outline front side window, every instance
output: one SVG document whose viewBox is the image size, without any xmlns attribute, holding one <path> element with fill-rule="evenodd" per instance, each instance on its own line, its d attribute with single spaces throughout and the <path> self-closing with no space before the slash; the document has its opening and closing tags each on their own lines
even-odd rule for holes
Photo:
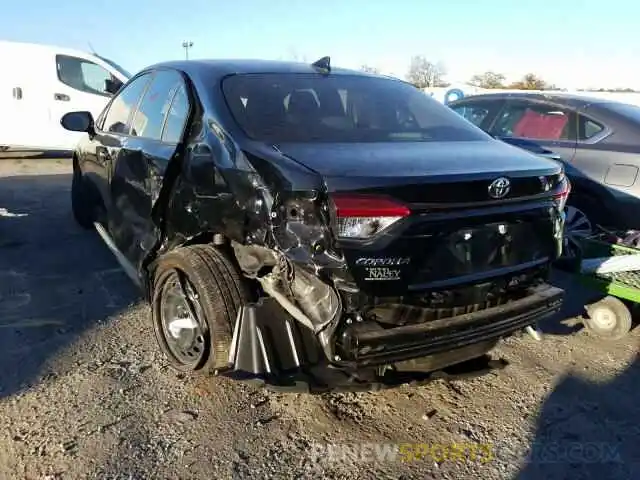
<svg viewBox="0 0 640 480">
<path fill-rule="evenodd" d="M 286 142 L 392 142 L 463 141 L 485 140 L 490 139 L 486 134 L 451 110 L 412 86 L 396 80 L 353 75 L 292 74 L 243 74 L 227 77 L 222 84 L 224 96 L 234 119 L 247 136 L 256 140 L 273 143 Z"/>
<path fill-rule="evenodd" d="M 479 105 L 463 104 L 465 105 L 454 105 L 449 107 L 461 116 L 475 125 L 479 127 L 486 118 L 489 113 L 489 109 L 485 106 Z"/>
<path fill-rule="evenodd" d="M 146 87 L 151 75 L 147 74 L 138 77 L 123 87 L 117 96 L 115 96 L 108 109 L 102 126 L 102 130 L 107 132 L 123 134 L 129 134 L 130 130 L 130 121 L 131 115 L 138 103 Z M 138 132 L 132 131 L 131 133 L 134 135 Z"/>
<path fill-rule="evenodd" d="M 161 70 L 156 72 L 143 98 L 132 122 L 133 127 L 130 134 L 151 139 L 160 140 L 162 135 L 163 124 L 175 93 L 182 84 L 182 80 L 179 74 L 176 72 L 165 70 Z"/>
<path fill-rule="evenodd" d="M 520 102 L 510 102 L 500 114 L 492 130 L 495 135 L 507 137 L 516 137 L 543 140 L 569 140 L 571 136 L 570 129 L 571 125 L 569 112 L 551 105 Z"/>
<path fill-rule="evenodd" d="M 56 59 L 58 79 L 66 85 L 77 90 L 87 93 L 108 96 L 112 95 L 106 89 L 106 84 L 107 80 L 117 80 L 109 71 L 93 62 L 81 58 L 63 55 L 57 55 Z"/>
</svg>

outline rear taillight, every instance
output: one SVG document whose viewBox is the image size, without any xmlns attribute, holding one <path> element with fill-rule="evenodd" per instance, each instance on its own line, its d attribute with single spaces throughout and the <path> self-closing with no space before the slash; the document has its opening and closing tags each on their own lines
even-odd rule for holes
<svg viewBox="0 0 640 480">
<path fill-rule="evenodd" d="M 571 185 L 567 177 L 563 175 L 560 182 L 559 191 L 554 195 L 554 199 L 560 211 L 564 210 L 567 200 L 571 190 Z"/>
<path fill-rule="evenodd" d="M 407 206 L 384 197 L 369 195 L 354 195 L 336 194 L 331 197 L 335 208 L 336 226 L 336 234 L 339 238 L 359 240 L 368 239 L 382 232 L 411 213 Z"/>
</svg>

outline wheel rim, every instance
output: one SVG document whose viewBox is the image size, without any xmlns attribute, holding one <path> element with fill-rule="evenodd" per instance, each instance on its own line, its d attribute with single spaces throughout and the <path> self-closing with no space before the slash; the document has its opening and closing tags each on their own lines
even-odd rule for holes
<svg viewBox="0 0 640 480">
<path fill-rule="evenodd" d="M 585 213 L 581 210 L 573 206 L 565 206 L 565 213 L 564 235 L 563 244 L 563 256 L 575 256 L 579 250 L 579 243 L 580 239 L 589 236 L 593 234 L 593 228 L 591 222 Z"/>
<path fill-rule="evenodd" d="M 161 325 L 164 338 L 171 353 L 182 365 L 195 366 L 201 362 L 205 354 L 205 333 L 197 311 L 197 297 L 193 288 L 187 280 L 181 282 L 178 274 L 174 273 L 166 280 L 161 302 Z"/>
<path fill-rule="evenodd" d="M 590 312 L 589 316 L 594 325 L 600 329 L 605 330 L 610 330 L 614 329 L 617 322 L 615 313 L 605 308 L 597 308 Z"/>
</svg>

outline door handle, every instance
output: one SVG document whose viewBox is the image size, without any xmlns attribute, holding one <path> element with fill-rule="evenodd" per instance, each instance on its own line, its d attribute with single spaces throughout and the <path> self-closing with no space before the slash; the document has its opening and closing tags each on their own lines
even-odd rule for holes
<svg viewBox="0 0 640 480">
<path fill-rule="evenodd" d="M 54 99 L 58 101 L 69 101 L 70 99 L 70 97 L 68 95 L 59 93 L 55 93 L 54 95 Z"/>
<path fill-rule="evenodd" d="M 14 87 L 12 91 L 13 95 L 13 98 L 20 100 L 22 99 L 22 91 L 21 87 Z"/>
</svg>

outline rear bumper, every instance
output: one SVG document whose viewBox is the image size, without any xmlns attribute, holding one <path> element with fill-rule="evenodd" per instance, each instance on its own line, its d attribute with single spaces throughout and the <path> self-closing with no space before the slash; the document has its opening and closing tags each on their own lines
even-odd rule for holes
<svg viewBox="0 0 640 480">
<path fill-rule="evenodd" d="M 352 344 L 351 357 L 339 355 L 329 360 L 315 335 L 282 311 L 273 299 L 267 299 L 257 304 L 243 306 L 237 317 L 227 365 L 221 368 L 219 373 L 241 380 L 256 380 L 269 386 L 299 391 L 335 389 L 381 388 L 411 382 L 421 382 L 444 376 L 452 378 L 478 374 L 506 366 L 503 362 L 491 360 L 486 354 L 498 340 L 559 311 L 564 297 L 563 290 L 545 284 L 530 290 L 526 297 L 505 305 L 477 312 L 415 325 L 376 331 L 365 331 L 366 323 L 348 325 L 332 339 L 341 343 L 348 337 Z M 379 366 L 394 364 L 392 371 Z M 369 349 L 367 354 L 360 353 L 365 346 Z"/>
<path fill-rule="evenodd" d="M 395 363 L 416 358 L 442 354 L 475 344 L 488 343 L 509 335 L 557 312 L 561 309 L 564 296 L 564 290 L 545 284 L 528 290 L 528 295 L 521 299 L 496 307 L 445 319 L 388 329 L 368 330 L 365 324 L 354 324 L 345 329 L 342 336 L 346 363 L 355 368 L 360 368 Z"/>
</svg>

